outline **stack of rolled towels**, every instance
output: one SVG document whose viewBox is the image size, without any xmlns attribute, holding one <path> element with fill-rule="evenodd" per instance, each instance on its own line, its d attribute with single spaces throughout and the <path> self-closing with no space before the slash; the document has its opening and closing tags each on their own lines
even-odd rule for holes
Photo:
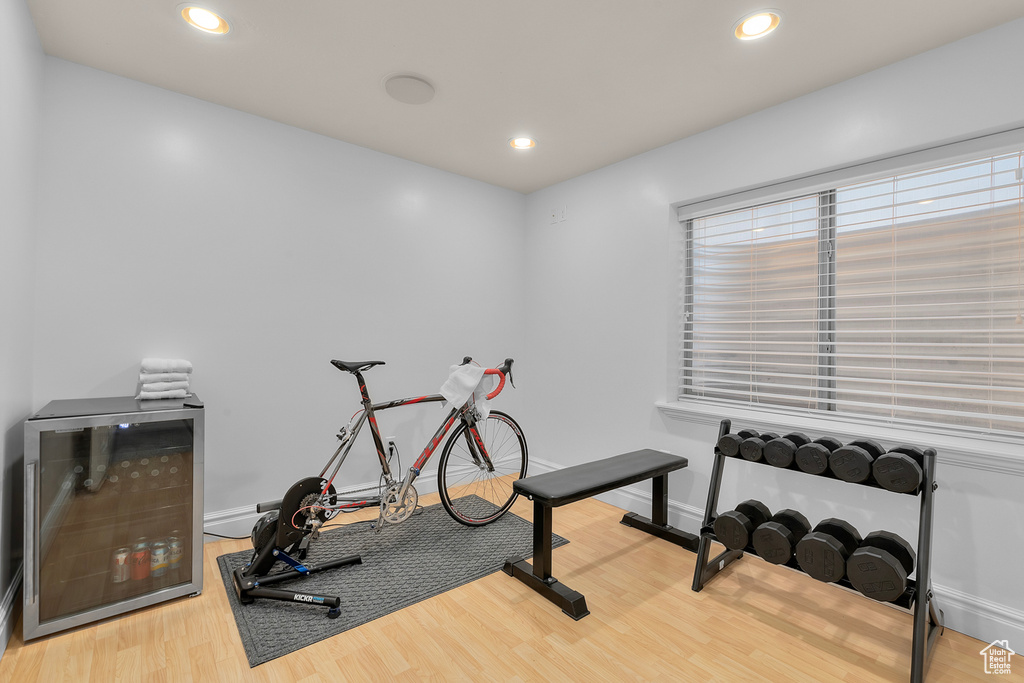
<svg viewBox="0 0 1024 683">
<path fill-rule="evenodd" d="M 186 360 L 176 359 L 144 358 L 141 363 L 139 376 L 140 388 L 137 400 L 183 399 L 190 395 L 189 390 L 189 377 L 193 370 L 192 363 Z"/>
</svg>

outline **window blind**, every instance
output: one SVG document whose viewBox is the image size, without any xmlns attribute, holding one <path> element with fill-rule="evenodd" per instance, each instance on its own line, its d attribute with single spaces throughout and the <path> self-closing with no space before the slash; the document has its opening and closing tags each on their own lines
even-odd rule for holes
<svg viewBox="0 0 1024 683">
<path fill-rule="evenodd" d="M 680 399 L 700 397 L 752 405 L 780 406 L 974 430 L 1021 433 L 1024 429 L 1024 325 L 1022 319 L 1022 154 L 1012 153 L 895 175 L 724 213 L 686 220 L 681 282 Z"/>
</svg>

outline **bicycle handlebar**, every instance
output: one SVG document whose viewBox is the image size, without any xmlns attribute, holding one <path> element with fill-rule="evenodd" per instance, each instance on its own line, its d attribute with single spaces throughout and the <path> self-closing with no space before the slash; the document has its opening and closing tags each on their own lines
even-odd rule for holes
<svg viewBox="0 0 1024 683">
<path fill-rule="evenodd" d="M 497 396 L 501 392 L 504 387 L 505 379 L 505 374 L 498 369 L 486 369 L 484 372 L 485 375 L 491 375 L 495 374 L 499 375 L 499 382 L 494 391 L 486 395 L 486 400 L 491 400 Z"/>
<path fill-rule="evenodd" d="M 493 375 L 497 374 L 499 378 L 498 386 L 490 393 L 486 395 L 486 400 L 491 400 L 497 396 L 503 390 L 505 382 L 507 376 L 510 383 L 515 387 L 511 372 L 514 361 L 512 358 L 507 358 L 501 365 L 495 368 L 489 368 L 484 371 L 484 375 Z M 472 357 L 465 356 L 461 365 L 465 365 L 472 362 Z"/>
</svg>

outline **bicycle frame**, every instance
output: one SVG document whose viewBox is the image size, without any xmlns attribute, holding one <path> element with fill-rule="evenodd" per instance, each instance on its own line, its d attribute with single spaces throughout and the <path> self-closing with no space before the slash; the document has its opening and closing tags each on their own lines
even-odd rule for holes
<svg viewBox="0 0 1024 683">
<path fill-rule="evenodd" d="M 493 471 L 493 464 L 476 427 L 476 411 L 471 402 L 459 408 L 452 408 L 409 470 L 407 476 L 398 482 L 393 477 L 376 417 L 376 412 L 399 407 L 423 403 L 444 402 L 445 398 L 439 394 L 399 399 L 376 404 L 372 403 L 364 380 L 360 373 L 354 373 L 359 387 L 363 408 L 354 426 L 346 425 L 338 435 L 340 444 L 319 475 L 326 482 L 320 496 L 326 496 L 364 424 L 368 422 L 387 490 L 401 484 L 397 500 L 402 500 L 410 487 L 457 420 L 461 419 L 467 426 L 467 432 L 472 438 L 466 437 L 470 452 L 477 464 L 484 463 L 488 469 Z M 380 496 L 360 500 L 345 498 L 336 498 L 350 502 L 329 506 L 340 511 L 353 510 L 380 505 Z M 327 472 L 334 464 L 329 477 Z"/>
</svg>

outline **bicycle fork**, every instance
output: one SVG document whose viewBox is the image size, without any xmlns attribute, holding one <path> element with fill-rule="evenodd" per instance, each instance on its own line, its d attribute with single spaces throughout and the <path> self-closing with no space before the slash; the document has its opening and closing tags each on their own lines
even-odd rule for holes
<svg viewBox="0 0 1024 683">
<path fill-rule="evenodd" d="M 472 411 L 467 410 L 468 414 L 466 422 L 467 428 L 464 435 L 467 443 L 467 447 L 473 460 L 475 465 L 479 468 L 485 469 L 489 473 L 493 473 L 495 469 L 489 453 L 483 442 L 478 427 L 477 414 L 474 407 Z"/>
</svg>

